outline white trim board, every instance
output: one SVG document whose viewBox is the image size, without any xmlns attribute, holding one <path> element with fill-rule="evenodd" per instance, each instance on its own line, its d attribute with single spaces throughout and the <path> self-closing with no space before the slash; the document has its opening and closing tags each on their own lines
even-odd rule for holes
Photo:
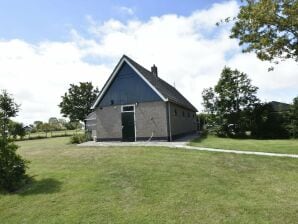
<svg viewBox="0 0 298 224">
<path fill-rule="evenodd" d="M 121 113 L 131 112 L 135 112 L 135 104 L 129 104 L 125 105 L 121 105 Z M 133 107 L 133 111 L 123 111 L 123 107 L 131 107 L 132 106 Z"/>
<path fill-rule="evenodd" d="M 124 62 L 125 62 L 141 77 L 149 86 L 152 90 L 160 96 L 163 101 L 168 101 L 152 84 L 133 66 L 125 57 L 124 55 L 120 60 L 113 72 L 110 76 L 105 84 L 103 89 L 93 105 L 92 105 L 91 109 L 95 109 L 95 108 L 106 92 L 107 90 L 110 86 L 116 75 Z"/>
</svg>

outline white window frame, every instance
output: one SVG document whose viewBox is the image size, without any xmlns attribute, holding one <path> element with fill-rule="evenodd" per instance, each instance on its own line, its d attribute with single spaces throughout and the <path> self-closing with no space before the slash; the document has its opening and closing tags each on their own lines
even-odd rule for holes
<svg viewBox="0 0 298 224">
<path fill-rule="evenodd" d="M 121 107 L 121 111 L 122 113 L 131 112 L 135 112 L 135 105 L 134 104 L 130 104 L 128 105 L 122 105 Z M 133 108 L 133 110 L 131 111 L 124 111 L 123 108 L 125 107 L 129 107 L 132 106 Z"/>
</svg>

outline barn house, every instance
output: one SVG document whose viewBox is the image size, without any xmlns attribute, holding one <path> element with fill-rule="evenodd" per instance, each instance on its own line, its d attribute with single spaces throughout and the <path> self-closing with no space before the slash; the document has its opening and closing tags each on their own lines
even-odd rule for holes
<svg viewBox="0 0 298 224">
<path fill-rule="evenodd" d="M 154 64 L 150 71 L 137 63 L 125 55 L 121 59 L 108 79 L 98 97 L 91 108 L 95 111 L 87 119 L 85 124 L 90 126 L 97 141 L 116 141 L 161 140 L 171 141 L 179 137 L 196 132 L 197 126 L 196 114 L 197 110 L 177 89 L 166 82 L 159 77 L 157 68 Z"/>
</svg>

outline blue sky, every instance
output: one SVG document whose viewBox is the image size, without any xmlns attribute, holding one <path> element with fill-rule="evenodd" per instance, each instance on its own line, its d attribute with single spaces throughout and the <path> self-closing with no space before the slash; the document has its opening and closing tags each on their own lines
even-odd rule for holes
<svg viewBox="0 0 298 224">
<path fill-rule="evenodd" d="M 234 0 L 218 1 L 181 0 L 139 1 L 128 0 L 124 1 L 104 1 L 87 0 L 83 1 L 33 0 L 22 1 L 10 0 L 0 1 L 0 90 L 5 89 L 15 97 L 17 103 L 22 105 L 17 120 L 29 124 L 36 120 L 46 121 L 50 117 L 62 117 L 58 104 L 70 85 L 88 81 L 101 88 L 104 84 L 122 55 L 126 54 L 148 69 L 154 64 L 158 66 L 159 76 L 171 84 L 175 83 L 176 88 L 202 112 L 202 103 L 201 93 L 203 89 L 215 85 L 224 66 L 228 66 L 246 73 L 254 85 L 259 86 L 258 97 L 264 101 L 277 101 L 290 102 L 298 93 L 297 63 L 290 59 L 277 65 L 273 72 L 268 73 L 269 63 L 258 60 L 253 53 L 243 54 L 237 40 L 228 38 L 232 23 L 218 27 L 214 24 L 223 18 L 236 16 L 239 10 L 239 1 Z"/>
<path fill-rule="evenodd" d="M 193 11 L 210 7 L 215 2 L 222 2 L 211 0 L 206 1 L 190 0 L 185 1 L 177 0 L 149 0 L 151 1 L 129 0 L 124 1 L 116 0 L 67 0 L 63 1 L 59 0 L 0 0 L 0 39 L 6 39 L 21 38 L 30 42 L 34 42 L 47 40 L 64 41 L 69 39 L 69 29 L 74 28 L 83 33 L 86 31 L 86 16 L 89 15 L 95 20 L 101 22 L 112 18 L 123 21 L 130 17 L 135 17 L 144 22 L 153 16 L 160 16 L 164 14 L 190 15 Z M 133 10 L 133 15 L 120 9 L 126 7 Z"/>
</svg>

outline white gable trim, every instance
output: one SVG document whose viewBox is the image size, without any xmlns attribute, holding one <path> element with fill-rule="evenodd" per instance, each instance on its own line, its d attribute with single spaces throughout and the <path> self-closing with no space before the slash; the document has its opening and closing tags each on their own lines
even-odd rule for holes
<svg viewBox="0 0 298 224">
<path fill-rule="evenodd" d="M 159 95 L 163 101 L 167 101 L 169 99 L 167 99 L 151 84 L 136 68 L 124 57 L 122 57 L 122 58 L 107 81 L 107 82 L 104 87 L 104 89 L 103 89 L 93 105 L 92 105 L 91 109 L 95 109 L 95 108 L 102 98 L 111 84 L 119 70 L 124 62 L 125 62 L 140 76 L 143 80 L 144 81 L 151 87 L 151 89 Z"/>
<path fill-rule="evenodd" d="M 130 62 L 125 59 L 124 59 L 127 64 L 143 79 L 156 93 L 160 96 L 163 101 L 166 101 L 166 99 L 152 84 L 138 71 L 133 65 L 132 66 Z"/>
</svg>

